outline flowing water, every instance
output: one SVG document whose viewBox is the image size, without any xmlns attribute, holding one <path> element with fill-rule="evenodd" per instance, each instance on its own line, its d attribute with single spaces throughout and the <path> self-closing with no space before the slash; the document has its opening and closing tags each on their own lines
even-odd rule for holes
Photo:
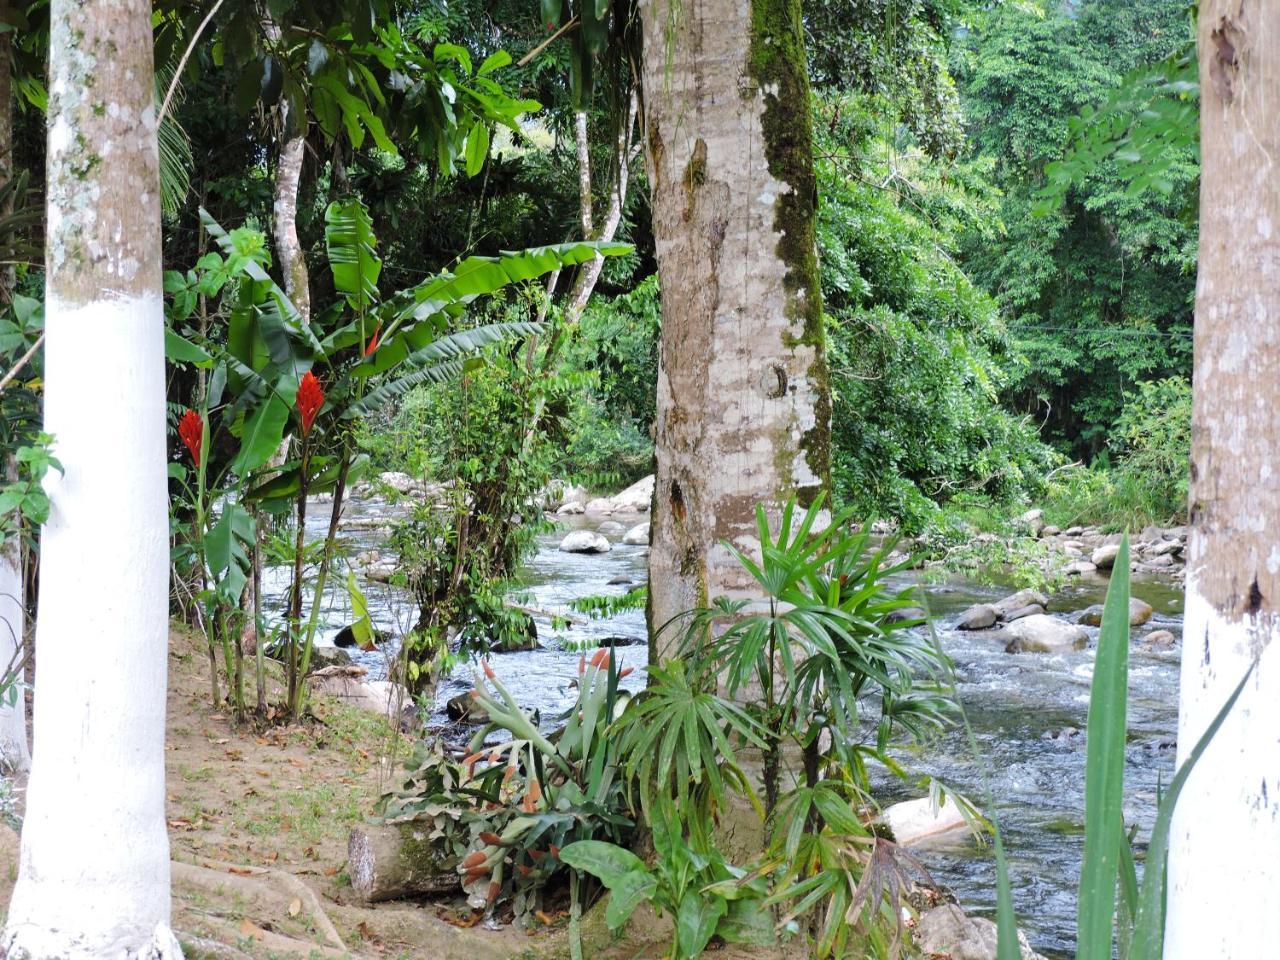
<svg viewBox="0 0 1280 960">
<path fill-rule="evenodd" d="M 1010 862 L 1014 901 L 1020 923 L 1036 949 L 1054 960 L 1074 956 L 1075 890 L 1083 843 L 1084 731 L 1095 649 L 1060 655 L 1008 654 L 990 634 L 954 630 L 956 615 L 971 604 L 1007 596 L 1013 587 L 989 586 L 956 578 L 922 585 L 940 643 L 954 663 L 958 693 L 979 748 L 976 758 L 962 728 L 921 749 L 907 749 L 902 758 L 913 771 L 934 775 L 985 809 L 993 796 Z M 579 651 L 612 636 L 637 642 L 616 648 L 623 664 L 638 668 L 624 683 L 633 690 L 643 687 L 647 653 L 643 612 L 633 611 L 599 623 L 571 613 L 568 602 L 585 595 L 625 593 L 629 585 L 646 579 L 647 548 L 621 544 L 619 535 L 606 555 L 567 554 L 556 548 L 565 531 L 600 522 L 568 517 L 561 531 L 539 537 L 537 553 L 524 568 L 521 603 L 534 613 L 543 647 L 539 650 L 490 656 L 493 668 L 527 709 L 538 709 L 546 725 L 573 703 Z M 1125 818 L 1144 843 L 1153 821 L 1158 785 L 1168 782 L 1173 768 L 1177 707 L 1178 651 L 1147 652 L 1135 641 L 1131 663 Z M 994 917 L 995 868 L 991 850 L 962 833 L 916 851 L 937 881 L 953 888 L 966 910 Z M 342 542 L 349 557 L 381 543 L 394 510 L 373 500 L 347 506 Z M 1134 578 L 1132 593 L 1155 608 L 1152 624 L 1135 630 L 1135 636 L 1159 627 L 1181 634 L 1181 589 L 1170 581 Z M 417 610 L 402 592 L 384 584 L 364 582 L 376 625 L 396 635 L 411 626 Z M 320 643 L 328 642 L 352 617 L 343 576 L 337 576 L 326 594 Z M 1104 599 L 1106 582 L 1073 583 L 1053 596 L 1049 612 L 1065 616 Z M 461 665 L 440 686 L 430 722 L 448 724 L 442 708 L 449 698 L 471 687 L 474 665 Z M 264 597 L 280 610 L 289 573 L 272 569 L 265 578 Z M 878 780 L 885 803 L 921 794 L 887 775 Z M 389 651 L 353 654 L 375 679 L 386 674 Z M 308 522 L 309 534 L 320 539 L 327 525 L 328 505 L 316 504 Z M 902 587 L 915 583 L 914 575 L 899 575 Z M 573 617 L 568 625 L 552 623 L 556 615 Z"/>
</svg>

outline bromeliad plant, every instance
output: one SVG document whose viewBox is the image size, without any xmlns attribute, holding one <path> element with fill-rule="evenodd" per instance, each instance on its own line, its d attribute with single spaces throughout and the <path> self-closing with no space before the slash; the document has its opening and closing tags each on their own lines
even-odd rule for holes
<svg viewBox="0 0 1280 960">
<path fill-rule="evenodd" d="M 519 321 L 466 326 L 463 315 L 477 299 L 556 270 L 629 250 L 624 244 L 572 243 L 462 260 L 456 267 L 382 299 L 378 286 L 382 267 L 371 220 L 362 202 L 352 200 L 330 204 L 326 212 L 326 251 L 337 300 L 312 318 L 302 315 L 267 272 L 268 259 L 262 234 L 242 228 L 229 233 L 202 211 L 203 224 L 221 252 L 208 254 L 192 274 L 166 276 L 166 288 L 173 297 L 172 324 L 189 324 L 203 296 L 221 294 L 222 313 L 213 320 L 201 313 L 197 329 L 170 333 L 170 357 L 206 366 L 207 384 L 197 413 L 208 429 L 216 423 L 237 447 L 234 457 L 221 465 L 214 484 L 208 482 L 208 455 L 214 440 L 205 434 L 194 499 L 201 531 L 191 539 L 203 547 L 202 568 L 210 561 L 205 538 L 213 528 L 207 503 L 222 502 L 218 523 L 230 527 L 224 533 L 227 589 L 206 599 L 220 609 L 237 602 L 255 567 L 252 559 L 258 535 L 249 510 L 294 520 L 295 544 L 288 608 L 282 635 L 287 688 L 286 717 L 295 718 L 301 713 L 321 599 L 333 561 L 346 488 L 361 476 L 369 461 L 357 454 L 352 429 L 360 418 L 391 404 L 416 385 L 453 379 L 478 362 L 483 347 L 538 332 L 537 322 Z M 308 497 L 332 492 L 333 501 L 308 610 L 304 618 L 304 535 Z M 293 455 L 279 463 L 273 456 L 290 435 Z M 260 637 L 267 625 L 254 617 Z"/>
<path fill-rule="evenodd" d="M 411 772 L 401 788 L 383 799 L 382 814 L 388 822 L 423 821 L 431 824 L 430 836 L 441 852 L 440 862 L 456 865 L 473 906 L 491 911 L 499 902 L 509 901 L 520 924 L 524 925 L 541 905 L 549 882 L 564 875 L 560 849 L 579 840 L 602 839 L 625 844 L 633 829 L 618 768 L 617 742 L 607 732 L 615 716 L 628 701 L 618 683 L 631 669 L 618 670 L 609 651 L 602 649 L 579 663 L 579 694 L 559 730 L 548 735 L 539 728 L 535 718 L 521 708 L 486 660 L 481 663 L 472 697 L 489 720 L 472 738 L 470 754 L 459 765 L 446 760 L 439 750 L 423 746 L 411 761 Z M 572 924 L 580 915 L 582 878 L 575 872 L 569 876 Z M 510 738 L 486 747 L 486 738 L 499 730 Z"/>
</svg>

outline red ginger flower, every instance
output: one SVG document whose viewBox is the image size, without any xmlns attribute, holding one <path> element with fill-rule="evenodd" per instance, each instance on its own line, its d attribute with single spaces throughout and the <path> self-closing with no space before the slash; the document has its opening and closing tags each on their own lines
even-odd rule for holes
<svg viewBox="0 0 1280 960">
<path fill-rule="evenodd" d="M 379 336 L 381 324 L 380 322 L 375 328 L 367 344 L 364 349 L 363 354 L 366 357 L 370 356 L 377 348 L 379 340 Z"/>
<path fill-rule="evenodd" d="M 180 438 L 187 448 L 195 464 L 200 465 L 203 436 L 203 421 L 199 414 L 193 409 L 188 409 L 179 422 L 178 431 Z"/>
<path fill-rule="evenodd" d="M 318 380 L 312 372 L 308 371 L 302 379 L 296 395 L 296 405 L 300 418 L 304 438 L 309 434 L 317 413 L 324 403 L 325 396 Z"/>
</svg>

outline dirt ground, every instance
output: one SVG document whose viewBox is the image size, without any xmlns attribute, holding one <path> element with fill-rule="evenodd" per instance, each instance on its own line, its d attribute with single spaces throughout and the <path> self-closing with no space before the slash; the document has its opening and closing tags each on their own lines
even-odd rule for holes
<svg viewBox="0 0 1280 960">
<path fill-rule="evenodd" d="M 411 902 L 366 906 L 355 902 L 346 874 L 347 842 L 351 827 L 369 816 L 383 787 L 406 755 L 408 741 L 379 716 L 327 699 L 312 705 L 317 719 L 297 726 L 250 729 L 234 725 L 229 712 L 212 707 L 203 640 L 177 626 L 171 635 L 167 754 L 167 812 L 173 864 L 173 924 L 189 958 L 363 957 L 489 960 L 569 956 L 563 929 L 553 929 L 532 936 L 510 928 L 494 931 L 467 926 L 472 920 L 462 904 Z M 608 933 L 587 922 L 587 955 L 624 957 L 661 956 L 638 945 L 608 944 Z M 16 837 L 0 845 L 0 904 L 7 904 L 17 873 Z"/>
</svg>

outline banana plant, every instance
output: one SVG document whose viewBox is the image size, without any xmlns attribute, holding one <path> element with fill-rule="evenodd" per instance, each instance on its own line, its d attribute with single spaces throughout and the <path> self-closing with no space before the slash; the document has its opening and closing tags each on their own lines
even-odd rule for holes
<svg viewBox="0 0 1280 960">
<path fill-rule="evenodd" d="M 464 326 L 466 310 L 478 299 L 549 272 L 631 250 L 627 244 L 577 242 L 464 259 L 453 268 L 384 297 L 379 287 L 382 265 L 372 221 L 360 200 L 332 202 L 326 210 L 326 253 L 337 299 L 311 318 L 305 317 L 271 278 L 265 238 L 251 229 L 226 230 L 202 209 L 202 222 L 219 251 L 206 257 L 190 275 L 166 277 L 179 326 L 190 319 L 201 296 L 220 293 L 227 321 L 200 334 L 188 329 L 171 331 L 169 353 L 210 365 L 202 417 L 216 415 L 221 428 L 237 442 L 237 454 L 223 465 L 217 480 L 237 484 L 237 500 L 270 514 L 294 513 L 296 538 L 285 646 L 289 716 L 296 717 L 304 706 L 303 680 L 309 668 L 321 598 L 332 561 L 345 490 L 367 470 L 368 458 L 356 454 L 352 431 L 356 421 L 388 405 L 417 385 L 450 380 L 482 360 L 485 347 L 538 332 L 536 322 L 511 322 Z M 303 536 L 308 495 L 331 491 L 333 507 L 307 619 L 303 622 Z M 294 437 L 290 458 L 279 464 L 271 458 L 288 435 Z"/>
</svg>

